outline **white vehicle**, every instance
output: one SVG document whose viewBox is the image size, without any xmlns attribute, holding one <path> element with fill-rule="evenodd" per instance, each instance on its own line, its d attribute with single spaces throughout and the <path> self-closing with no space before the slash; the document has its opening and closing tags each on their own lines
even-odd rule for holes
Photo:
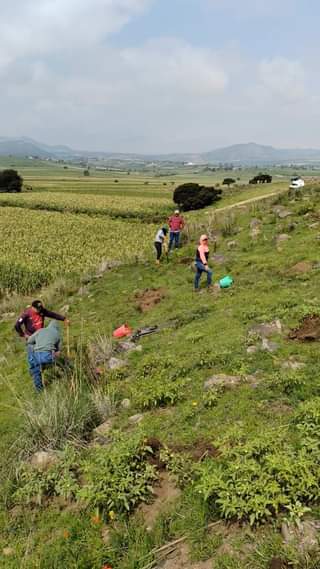
<svg viewBox="0 0 320 569">
<path fill-rule="evenodd" d="M 291 182 L 289 188 L 292 189 L 299 189 L 305 186 L 305 182 L 302 178 L 298 177 L 295 177 L 291 179 Z"/>
</svg>

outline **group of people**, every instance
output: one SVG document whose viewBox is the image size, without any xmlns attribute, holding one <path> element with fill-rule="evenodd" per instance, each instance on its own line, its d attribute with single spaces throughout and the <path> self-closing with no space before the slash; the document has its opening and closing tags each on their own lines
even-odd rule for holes
<svg viewBox="0 0 320 569">
<path fill-rule="evenodd" d="M 42 369 L 53 365 L 60 353 L 62 336 L 59 322 L 63 322 L 68 326 L 70 323 L 66 317 L 51 311 L 46 308 L 41 300 L 34 300 L 31 306 L 24 311 L 18 319 L 15 325 L 15 329 L 19 336 L 26 341 L 29 370 L 34 382 L 35 389 L 39 392 L 43 389 Z M 163 249 L 166 248 L 169 254 L 173 248 L 179 248 L 181 233 L 185 225 L 185 221 L 179 210 L 175 210 L 174 214 L 168 219 L 169 229 L 169 242 L 167 245 L 168 228 L 165 226 L 158 230 L 156 235 L 154 244 L 156 251 L 156 263 L 159 264 L 162 257 Z M 207 286 L 210 287 L 212 283 L 212 272 L 208 266 L 209 256 L 208 235 L 202 235 L 196 251 L 195 260 L 195 265 L 196 271 L 194 283 L 194 290 L 199 292 L 201 275 L 206 272 L 207 278 Z M 47 327 L 45 327 L 45 317 L 53 319 Z"/>
<path fill-rule="evenodd" d="M 185 225 L 185 221 L 178 208 L 168 220 L 169 230 L 169 245 L 168 242 L 168 230 L 167 226 L 164 226 L 157 231 L 155 238 L 154 244 L 156 251 L 156 264 L 159 265 L 164 251 L 166 251 L 169 255 L 173 248 L 179 248 L 180 244 L 180 239 L 181 233 Z M 208 236 L 203 233 L 200 238 L 195 257 L 195 266 L 196 272 L 194 282 L 194 288 L 196 292 L 200 290 L 200 282 L 202 274 L 206 272 L 207 278 L 207 286 L 211 287 L 213 274 L 208 265 L 209 255 Z"/>
</svg>

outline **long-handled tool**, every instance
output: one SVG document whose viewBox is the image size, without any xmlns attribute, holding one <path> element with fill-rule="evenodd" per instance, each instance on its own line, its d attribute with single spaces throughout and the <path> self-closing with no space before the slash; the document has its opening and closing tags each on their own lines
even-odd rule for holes
<svg viewBox="0 0 320 569">
<path fill-rule="evenodd" d="M 67 327 L 66 333 L 67 345 L 67 355 L 69 359 L 70 357 L 70 326 L 68 322 Z"/>
</svg>

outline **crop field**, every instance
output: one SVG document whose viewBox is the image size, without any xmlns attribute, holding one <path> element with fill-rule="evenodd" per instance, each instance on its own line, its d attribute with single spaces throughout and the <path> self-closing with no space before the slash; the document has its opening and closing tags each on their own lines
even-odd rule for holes
<svg viewBox="0 0 320 569">
<path fill-rule="evenodd" d="M 143 232 L 139 225 L 105 218 L 43 211 L 39 212 L 20 208 L 12 208 L 2 207 L 0 225 L 2 238 L 0 242 L 0 280 L 2 289 L 14 290 L 25 293 L 31 291 L 49 283 L 59 276 L 66 275 L 78 275 L 95 268 L 103 261 L 115 261 L 127 262 L 142 259 L 150 252 L 153 236 L 157 227 L 149 223 L 143 226 Z"/>
<path fill-rule="evenodd" d="M 0 205 L 43 210 L 75 213 L 76 214 L 81 213 L 93 215 L 104 215 L 104 216 L 147 220 L 151 221 L 154 219 L 165 219 L 169 213 L 172 206 L 172 199 L 166 198 L 148 198 L 150 197 L 138 198 L 133 196 L 109 195 L 97 195 L 83 194 L 69 191 L 64 193 L 54 192 L 28 193 L 22 194 L 0 195 Z"/>
<path fill-rule="evenodd" d="M 73 276 L 96 269 L 103 261 L 127 262 L 151 259 L 153 248 L 153 239 L 158 225 L 164 223 L 174 206 L 172 196 L 176 184 L 191 180 L 210 186 L 217 181 L 217 173 L 182 174 L 178 172 L 176 176 L 120 172 L 95 172 L 89 176 L 83 176 L 83 171 L 74 167 L 64 167 L 41 162 L 30 165 L 30 161 L 20 161 L 20 171 L 23 177 L 26 190 L 19 194 L 0 194 L 0 229 L 1 233 L 0 254 L 0 291 L 28 293 L 50 283 L 60 276 Z M 265 187 L 250 187 L 245 185 L 224 190 L 222 199 L 215 207 L 221 207 L 287 187 L 287 181 L 278 181 Z M 203 212 L 186 214 L 186 222 L 201 219 Z M 241 172 L 244 180 L 251 172 Z"/>
</svg>

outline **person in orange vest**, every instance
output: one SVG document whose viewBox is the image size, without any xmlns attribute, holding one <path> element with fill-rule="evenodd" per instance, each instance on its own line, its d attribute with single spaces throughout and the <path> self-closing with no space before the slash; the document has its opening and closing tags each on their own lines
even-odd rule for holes
<svg viewBox="0 0 320 569">
<path fill-rule="evenodd" d="M 185 223 L 183 216 L 180 215 L 180 211 L 177 209 L 174 213 L 168 220 L 170 232 L 169 237 L 169 252 L 170 252 L 174 244 L 175 248 L 179 248 L 181 231 L 183 230 Z"/>
</svg>

